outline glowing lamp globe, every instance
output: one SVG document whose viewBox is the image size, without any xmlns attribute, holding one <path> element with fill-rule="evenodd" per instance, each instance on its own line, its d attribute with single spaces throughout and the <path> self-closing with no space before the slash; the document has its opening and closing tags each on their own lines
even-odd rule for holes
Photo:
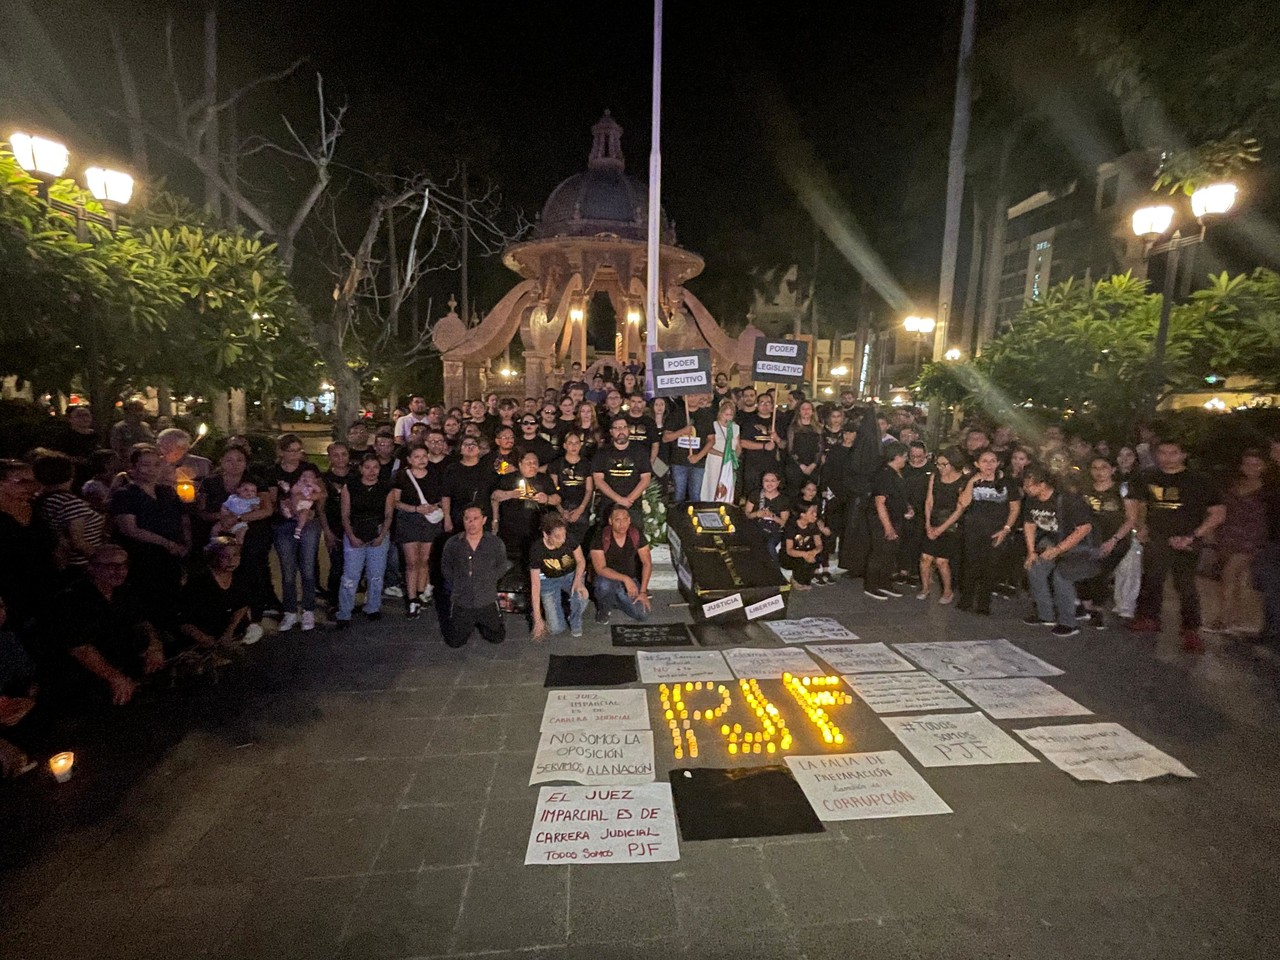
<svg viewBox="0 0 1280 960">
<path fill-rule="evenodd" d="M 59 177 L 64 173 L 69 163 L 69 152 L 66 146 L 56 141 L 41 137 L 15 131 L 9 138 L 10 146 L 19 165 L 27 172 L 52 177 Z"/>
<path fill-rule="evenodd" d="M 1133 213 L 1132 220 L 1132 228 L 1135 235 L 1141 238 L 1154 238 L 1162 235 L 1168 231 L 1173 219 L 1174 213 L 1173 207 L 1168 205 L 1157 205 L 1141 208 Z"/>
<path fill-rule="evenodd" d="M 1235 202 L 1238 190 L 1235 184 L 1229 183 L 1218 183 L 1199 188 L 1192 193 L 1190 200 L 1193 213 L 1198 219 L 1208 216 L 1222 215 L 1229 211 Z"/>
<path fill-rule="evenodd" d="M 936 322 L 934 318 L 914 316 L 908 316 L 904 321 L 904 327 L 907 332 L 925 335 L 931 333 L 934 329 Z"/>
<path fill-rule="evenodd" d="M 127 204 L 132 196 L 134 185 L 133 177 L 124 172 L 90 166 L 85 172 L 86 181 L 93 196 L 100 201 L 121 206 Z"/>
<path fill-rule="evenodd" d="M 961 356 L 961 351 L 957 348 L 954 347 L 947 350 L 944 356 L 945 359 L 952 362 L 960 360 Z"/>
<path fill-rule="evenodd" d="M 847 376 L 849 371 L 845 365 L 842 364 L 832 368 L 831 372 L 832 376 L 839 378 Z"/>
</svg>

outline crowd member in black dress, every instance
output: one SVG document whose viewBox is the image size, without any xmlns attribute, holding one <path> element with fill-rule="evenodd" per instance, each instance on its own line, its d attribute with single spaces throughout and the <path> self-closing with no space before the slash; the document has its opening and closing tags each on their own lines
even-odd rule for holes
<svg viewBox="0 0 1280 960">
<path fill-rule="evenodd" d="M 786 489 L 799 492 L 806 480 L 818 480 L 822 449 L 822 437 L 821 430 L 813 404 L 806 400 L 800 403 L 788 428 L 786 444 L 787 456 Z"/>
<path fill-rule="evenodd" d="M 564 436 L 563 454 L 548 467 L 548 475 L 554 482 L 556 492 L 560 499 L 560 506 L 571 538 L 579 544 L 584 543 L 591 521 L 590 511 L 594 485 L 590 462 L 583 455 L 583 441 L 580 433 L 571 431 Z"/>
<path fill-rule="evenodd" d="M 183 560 L 191 550 L 190 520 L 174 488 L 157 482 L 161 467 L 161 458 L 153 445 L 139 444 L 129 451 L 128 481 L 113 493 L 110 508 L 118 540 L 129 554 L 129 585 L 143 606 L 148 619 L 157 629 L 173 631 L 176 627 L 177 599 L 182 582 Z"/>
<path fill-rule="evenodd" d="M 748 497 L 745 506 L 745 511 L 748 517 L 755 520 L 765 537 L 767 545 L 772 556 L 777 560 L 783 537 L 783 532 L 790 515 L 790 501 L 781 490 L 781 471 L 775 467 L 764 472 L 761 478 L 761 487 Z"/>
<path fill-rule="evenodd" d="M 1021 492 L 1020 488 L 1000 472 L 998 455 L 984 448 L 977 458 L 975 470 L 959 500 L 965 512 L 963 571 L 959 609 L 986 615 L 991 613 L 991 599 L 1002 568 L 1002 547 L 1008 538 L 1019 515 Z"/>
<path fill-rule="evenodd" d="M 410 448 L 404 468 L 395 475 L 391 485 L 395 508 L 394 541 L 403 551 L 405 566 L 405 588 L 408 617 L 418 617 L 422 603 L 428 602 L 431 596 L 430 565 L 432 548 L 442 533 L 444 512 L 442 508 L 444 472 L 443 464 L 432 469 L 427 448 L 418 446 Z"/>
<path fill-rule="evenodd" d="M 493 530 L 503 542 L 509 558 L 513 564 L 522 565 L 527 563 L 529 546 L 538 532 L 542 515 L 559 503 L 552 478 L 540 472 L 536 453 L 526 451 L 520 459 L 517 473 L 501 477 L 491 495 Z"/>
<path fill-rule="evenodd" d="M 954 566 L 961 557 L 963 546 L 961 521 L 964 509 L 960 504 L 960 497 L 968 480 L 958 465 L 965 463 L 963 456 L 957 448 L 948 448 L 938 453 L 934 461 L 935 471 L 929 478 L 925 506 L 926 525 L 920 565 L 921 589 L 916 599 L 927 599 L 931 591 L 933 566 L 937 567 L 942 589 L 939 603 L 945 605 L 953 601 Z"/>
<path fill-rule="evenodd" d="M 797 505 L 784 530 L 783 545 L 779 558 L 781 565 L 793 574 L 791 586 L 793 590 L 806 591 L 810 589 L 819 557 L 823 549 L 823 537 L 818 525 L 818 505 L 814 502 L 802 502 Z"/>
<path fill-rule="evenodd" d="M 902 596 L 893 583 L 903 525 L 913 514 L 902 473 L 907 457 L 907 448 L 896 441 L 884 445 L 885 463 L 873 481 L 872 494 L 872 508 L 874 512 L 868 519 L 871 546 L 864 583 L 864 594 L 876 600 Z"/>
<path fill-rule="evenodd" d="M 913 441 L 908 444 L 908 459 L 902 471 L 908 503 L 911 509 L 911 516 L 903 524 L 897 561 L 898 581 L 914 583 L 920 580 L 920 566 L 924 540 L 927 515 L 925 508 L 929 482 L 935 470 L 923 442 Z"/>
<path fill-rule="evenodd" d="M 481 461 L 479 440 L 472 437 L 464 437 L 459 446 L 459 459 L 448 465 L 445 473 L 442 505 L 445 511 L 444 530 L 446 534 L 462 529 L 463 513 L 468 506 L 480 506 L 486 525 L 489 517 L 489 496 L 496 482 L 496 476 L 488 465 Z"/>
<path fill-rule="evenodd" d="M 1106 457 L 1096 456 L 1089 465 L 1091 483 L 1082 494 L 1092 512 L 1093 541 L 1097 546 L 1101 569 L 1097 575 L 1079 583 L 1077 589 L 1081 600 L 1089 613 L 1090 624 L 1096 629 L 1106 629 L 1105 614 L 1107 599 L 1111 592 L 1110 581 L 1115 570 L 1130 548 L 1132 532 L 1138 521 L 1139 503 L 1129 487 L 1115 483 L 1115 467 Z"/>
</svg>

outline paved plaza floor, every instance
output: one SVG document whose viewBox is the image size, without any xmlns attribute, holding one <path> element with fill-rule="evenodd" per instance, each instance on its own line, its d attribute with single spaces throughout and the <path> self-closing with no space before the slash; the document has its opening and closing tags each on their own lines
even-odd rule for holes
<svg viewBox="0 0 1280 960">
<path fill-rule="evenodd" d="M 0 873 L 0 956 L 7 958 L 343 958 L 508 956 L 539 960 L 578 958 L 1240 958 L 1280 956 L 1280 728 L 1275 661 L 1221 640 L 1202 656 L 1182 654 L 1174 638 L 1137 640 L 1116 629 L 1059 640 L 1021 623 L 1026 600 L 1000 603 L 994 617 L 978 618 L 910 598 L 874 604 L 851 582 L 793 597 L 792 616 L 834 616 L 866 641 L 894 642 L 1005 638 L 1066 671 L 1051 684 L 1094 711 L 1088 721 L 1114 721 L 1176 758 L 1199 776 L 1110 785 L 1077 782 L 1048 762 L 920 770 L 953 814 L 826 823 L 822 833 L 744 840 L 682 841 L 679 861 L 640 865 L 523 865 L 539 788 L 527 786 L 544 706 L 548 652 L 613 652 L 606 629 L 589 623 L 583 639 L 534 646 L 514 616 L 508 643 L 446 649 L 430 616 L 413 623 L 394 610 L 379 624 L 265 639 L 214 688 L 141 704 L 95 748 L 81 747 L 74 780 L 59 786 L 44 772 L 0 793 L 4 869 Z M 852 750 L 906 750 L 867 707 L 857 700 L 838 714 Z M 659 783 L 675 763 L 662 721 L 654 728 Z M 658 596 L 658 620 L 687 616 L 670 591 Z M 728 765 L 725 752 L 706 747 L 695 766 Z M 997 721 L 1007 731 L 1053 721 Z"/>
</svg>

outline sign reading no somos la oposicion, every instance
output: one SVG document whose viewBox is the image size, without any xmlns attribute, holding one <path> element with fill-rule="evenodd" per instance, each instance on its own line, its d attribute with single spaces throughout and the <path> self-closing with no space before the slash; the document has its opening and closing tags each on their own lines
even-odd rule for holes
<svg viewBox="0 0 1280 960">
<path fill-rule="evenodd" d="M 770 340 L 760 337 L 755 342 L 753 355 L 752 376 L 757 381 L 779 383 L 804 383 L 807 358 L 808 344 L 802 341 L 786 340 Z"/>
<path fill-rule="evenodd" d="M 654 376 L 654 396 L 669 397 L 692 393 L 706 393 L 712 390 L 710 351 L 706 348 L 686 351 L 655 352 L 653 356 Z"/>
</svg>

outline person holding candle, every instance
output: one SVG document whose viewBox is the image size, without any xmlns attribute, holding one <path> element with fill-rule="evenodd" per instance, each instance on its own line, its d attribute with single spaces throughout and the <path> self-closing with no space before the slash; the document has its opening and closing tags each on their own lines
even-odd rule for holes
<svg viewBox="0 0 1280 960">
<path fill-rule="evenodd" d="M 196 483 L 212 473 L 212 462 L 207 458 L 191 454 L 190 451 L 193 444 L 190 434 L 180 428 L 167 428 L 156 435 L 155 446 L 162 460 L 160 481 L 174 486 L 181 482 Z"/>
<path fill-rule="evenodd" d="M 359 479 L 348 483 L 342 489 L 342 518 L 344 533 L 343 573 L 340 586 L 337 626 L 341 629 L 349 626 L 362 573 L 368 579 L 363 611 L 369 620 L 378 620 L 381 616 L 382 587 L 396 500 L 391 485 L 380 478 L 380 462 L 376 453 L 367 452 L 361 460 Z"/>
<path fill-rule="evenodd" d="M 508 557 L 515 564 L 522 565 L 527 562 L 530 545 L 536 536 L 540 520 L 550 507 L 559 505 L 560 501 L 552 479 L 539 471 L 539 456 L 531 450 L 521 455 L 517 473 L 499 478 L 497 487 L 491 495 L 493 528 L 505 545 Z"/>
<path fill-rule="evenodd" d="M 190 518 L 172 486 L 159 482 L 162 466 L 161 459 L 154 445 L 139 444 L 130 451 L 128 481 L 111 495 L 110 513 L 114 519 L 117 539 L 129 553 L 129 584 L 136 592 L 150 621 L 160 630 L 176 629 L 176 600 L 182 581 L 182 561 L 189 553 L 191 546 Z"/>
<path fill-rule="evenodd" d="M 581 637 L 583 630 L 583 617 L 588 601 L 588 593 L 584 579 L 586 563 L 578 541 L 569 539 L 565 519 L 558 513 L 548 513 L 542 517 L 540 528 L 541 535 L 530 547 L 528 563 L 531 589 L 532 638 L 536 643 L 547 636 L 563 633 L 566 627 L 563 605 L 566 598 L 569 606 L 568 627 L 572 637 Z"/>
<path fill-rule="evenodd" d="M 462 516 L 462 533 L 447 540 L 442 553 L 441 567 L 445 589 L 444 602 L 437 605 L 445 644 L 454 648 L 463 646 L 473 632 L 478 631 L 487 642 L 498 644 L 505 639 L 505 625 L 497 603 L 497 587 L 500 579 L 510 566 L 502 541 L 494 534 L 485 531 L 486 512 L 480 506 L 466 506 Z"/>
</svg>

